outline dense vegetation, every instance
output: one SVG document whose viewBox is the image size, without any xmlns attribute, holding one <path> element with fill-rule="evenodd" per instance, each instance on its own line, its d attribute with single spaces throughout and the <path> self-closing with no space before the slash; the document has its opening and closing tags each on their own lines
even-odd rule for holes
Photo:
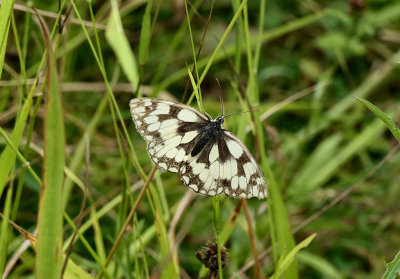
<svg viewBox="0 0 400 279">
<path fill-rule="evenodd" d="M 190 278 L 218 276 L 241 278 L 395 278 L 400 264 L 400 189 L 398 140 L 400 133 L 394 123 L 399 118 L 400 2 L 372 0 L 294 1 L 169 1 L 35 1 L 24 3 L 2 0 L 0 11 L 0 210 L 1 214 L 0 259 L 0 274 L 10 278 L 57 278 L 62 269 L 66 278 L 151 278 Z M 129 100 L 138 95 L 173 99 L 199 108 L 197 100 L 201 98 L 206 111 L 215 118 L 221 113 L 220 94 L 227 114 L 255 109 L 259 111 L 228 117 L 223 126 L 237 135 L 255 156 L 269 184 L 269 197 L 265 200 L 238 200 L 222 196 L 215 198 L 197 195 L 183 185 L 178 175 L 156 170 L 146 152 L 146 143 L 135 130 L 129 110 Z M 223 247 L 219 256 L 216 242 Z M 193 86 L 202 95 L 195 97 Z M 62 268 L 68 256 L 68 266 Z"/>
</svg>

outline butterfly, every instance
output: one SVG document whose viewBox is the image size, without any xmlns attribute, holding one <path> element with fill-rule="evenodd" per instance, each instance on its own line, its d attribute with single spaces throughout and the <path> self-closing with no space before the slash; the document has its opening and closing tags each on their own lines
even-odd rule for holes
<svg viewBox="0 0 400 279">
<path fill-rule="evenodd" d="M 225 116 L 221 116 L 214 119 L 201 113 L 190 106 L 180 104 L 172 101 L 155 98 L 134 98 L 130 100 L 130 111 L 137 130 L 144 139 L 148 141 L 147 150 L 153 162 L 159 167 L 173 173 L 179 173 L 184 184 L 197 193 L 208 196 L 216 196 L 222 193 L 233 198 L 247 198 L 256 197 L 263 200 L 267 195 L 267 186 L 263 175 L 253 157 L 243 143 L 230 132 L 222 128 Z"/>
</svg>

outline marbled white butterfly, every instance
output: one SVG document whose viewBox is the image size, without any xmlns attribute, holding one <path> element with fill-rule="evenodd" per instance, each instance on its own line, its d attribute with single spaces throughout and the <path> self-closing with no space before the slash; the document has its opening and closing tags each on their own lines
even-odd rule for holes
<svg viewBox="0 0 400 279">
<path fill-rule="evenodd" d="M 243 143 L 230 132 L 222 128 L 224 116 L 211 119 L 191 107 L 167 100 L 151 98 L 135 98 L 130 101 L 130 111 L 136 127 L 141 136 L 148 141 L 147 150 L 152 160 L 158 167 L 174 173 L 179 173 L 184 184 L 201 195 L 215 196 L 222 193 L 234 198 L 247 198 L 256 197 L 263 200 L 267 195 L 267 187 L 263 175 L 254 159 Z"/>
</svg>

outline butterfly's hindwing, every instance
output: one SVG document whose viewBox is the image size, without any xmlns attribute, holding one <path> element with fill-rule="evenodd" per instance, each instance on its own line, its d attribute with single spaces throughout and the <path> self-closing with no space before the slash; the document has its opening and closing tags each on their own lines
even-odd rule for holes
<svg viewBox="0 0 400 279">
<path fill-rule="evenodd" d="M 241 144 L 237 138 L 227 131 L 224 131 L 223 135 L 203 149 L 199 155 L 183 165 L 180 171 L 183 182 L 195 191 L 203 195 L 214 196 L 223 192 L 228 196 L 236 198 L 249 198 L 253 197 L 264 198 L 267 196 L 266 184 L 262 174 L 253 158 L 245 146 Z"/>
<path fill-rule="evenodd" d="M 245 146 L 232 134 L 221 127 L 223 119 L 210 120 L 205 116 L 191 107 L 165 100 L 148 98 L 137 98 L 130 101 L 131 113 L 137 129 L 148 142 L 147 150 L 155 165 L 171 172 L 179 173 L 184 184 L 202 195 L 215 196 L 222 193 L 235 198 L 246 198 L 257 197 L 261 199 L 267 197 L 267 190 L 264 178 L 254 159 Z"/>
</svg>

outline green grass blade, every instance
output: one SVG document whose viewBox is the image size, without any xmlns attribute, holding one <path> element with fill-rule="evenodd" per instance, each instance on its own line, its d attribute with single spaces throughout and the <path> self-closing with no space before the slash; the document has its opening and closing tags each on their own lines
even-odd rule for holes
<svg viewBox="0 0 400 279">
<path fill-rule="evenodd" d="M 201 101 L 201 96 L 200 94 L 197 86 L 193 76 L 189 68 L 187 68 L 188 73 L 192 86 L 194 94 L 196 98 L 198 107 L 200 111 L 204 114 L 204 110 Z"/>
<path fill-rule="evenodd" d="M 341 147 L 340 145 L 343 140 L 343 136 L 340 132 L 323 141 L 318 145 L 309 157 L 305 161 L 302 167 L 299 172 L 293 180 L 292 184 L 289 188 L 289 194 L 294 197 L 306 197 L 307 199 L 307 194 L 316 189 L 311 186 L 318 186 L 318 184 L 309 184 L 310 177 L 312 177 L 319 172 L 320 168 L 327 163 L 339 152 Z"/>
<path fill-rule="evenodd" d="M 218 53 L 228 36 L 231 30 L 235 24 L 240 14 L 244 8 L 247 4 L 247 0 L 244 0 L 239 7 L 226 29 L 214 51 L 208 59 L 204 69 L 198 82 L 198 86 L 200 86 L 201 82 L 203 81 L 211 66 L 214 63 Z"/>
<path fill-rule="evenodd" d="M 387 264 L 386 265 L 386 270 L 383 276 L 382 275 L 382 279 L 395 279 L 398 272 L 399 272 L 400 268 L 400 251 L 395 257 L 393 261 Z"/>
<path fill-rule="evenodd" d="M 383 132 L 384 127 L 380 121 L 377 120 L 373 122 L 348 144 L 343 146 L 335 156 L 330 159 L 330 160 L 320 167 L 318 172 L 313 176 L 309 177 L 308 184 L 308 189 L 314 189 L 318 187 L 330 179 L 334 175 L 336 170 L 344 163 L 361 150 L 362 150 L 376 138 L 379 134 Z"/>
<path fill-rule="evenodd" d="M 282 257 L 282 254 L 286 251 L 293 249 L 295 246 L 295 242 L 292 235 L 288 214 L 281 194 L 279 185 L 271 168 L 267 156 L 267 152 L 264 145 L 264 130 L 259 117 L 255 117 L 255 122 L 256 128 L 259 145 L 259 153 L 261 157 L 261 166 L 265 176 L 269 190 L 268 203 L 270 207 L 269 214 L 271 238 L 274 255 L 274 259 L 276 260 L 278 256 Z M 259 96 L 259 90 L 256 76 L 253 64 L 252 51 L 252 41 L 250 38 L 250 31 L 248 21 L 247 7 L 244 11 L 243 27 L 245 42 L 245 47 L 247 56 L 248 74 L 249 72 L 248 85 L 246 93 L 248 95 L 250 102 L 256 104 L 260 103 Z M 284 272 L 285 277 L 292 278 L 298 278 L 297 260 L 294 258 L 285 269 Z"/>
<path fill-rule="evenodd" d="M 139 65 L 143 65 L 146 63 L 148 55 L 150 43 L 151 35 L 151 18 L 152 0 L 149 0 L 146 7 L 144 15 L 143 15 L 141 32 L 140 36 L 139 47 Z"/>
<path fill-rule="evenodd" d="M 281 260 L 275 271 L 275 272 L 271 278 L 276 279 L 276 278 L 280 278 L 281 274 L 288 268 L 295 258 L 297 253 L 302 249 L 306 248 L 316 236 L 315 232 L 297 245 L 285 256 L 283 260 Z"/>
<path fill-rule="evenodd" d="M 73 155 L 69 160 L 69 168 L 72 173 L 79 173 L 80 169 L 82 168 L 85 151 L 85 142 L 86 136 L 90 140 L 95 132 L 102 116 L 106 108 L 108 97 L 105 95 L 97 107 L 96 111 L 92 117 L 88 125 L 84 135 L 82 135 L 77 146 Z M 67 176 L 64 183 L 63 204 L 64 207 L 68 205 L 69 198 L 74 185 L 74 181 Z"/>
<path fill-rule="evenodd" d="M 221 232 L 220 234 L 221 229 L 220 210 L 219 198 L 218 196 L 211 198 L 213 199 L 214 217 L 214 224 L 216 236 L 217 249 L 218 263 L 218 269 L 219 279 L 223 278 L 222 266 L 221 259 Z"/>
<path fill-rule="evenodd" d="M 1 78 L 4 61 L 8 35 L 10 23 L 11 13 L 12 15 L 14 2 L 13 0 L 10 1 L 1 1 L 0 10 L 0 78 Z"/>
<path fill-rule="evenodd" d="M 195 73 L 196 75 L 196 79 L 199 85 L 198 88 L 199 93 L 200 91 L 200 102 L 202 106 L 201 93 L 201 89 L 199 81 L 199 77 L 197 65 L 197 59 L 196 55 L 194 39 L 193 38 L 192 29 L 190 21 L 190 17 L 187 4 L 187 2 L 186 0 L 184 1 L 185 5 L 186 17 L 188 23 L 188 27 L 190 39 L 192 50 L 193 60 Z"/>
<path fill-rule="evenodd" d="M 124 32 L 117 4 L 115 0 L 111 1 L 111 7 L 112 9 L 108 24 L 108 28 L 105 35 L 107 40 L 115 53 L 120 64 L 125 74 L 135 90 L 138 86 L 139 80 L 138 70 L 136 60 L 129 43 Z"/>
<path fill-rule="evenodd" d="M 42 183 L 40 178 L 39 177 L 34 171 L 27 160 L 25 158 L 18 150 L 17 148 L 11 140 L 7 135 L 4 130 L 0 127 L 0 135 L 4 138 L 8 145 L 14 153 L 18 156 L 19 160 L 23 163 L 31 174 L 34 179 L 40 184 Z"/>
<path fill-rule="evenodd" d="M 279 38 L 289 33 L 305 27 L 319 20 L 325 16 L 325 13 L 321 12 L 322 13 L 312 14 L 304 17 L 297 20 L 290 22 L 284 26 L 269 30 L 265 32 L 262 36 L 262 43 L 264 44 L 277 38 Z M 209 64 L 212 59 L 214 64 L 220 61 L 225 60 L 227 56 L 235 55 L 237 48 L 235 43 L 231 43 L 224 47 L 224 52 L 218 52 L 217 49 L 210 55 L 198 60 L 197 63 L 198 69 L 200 70 L 206 67 L 207 72 L 210 66 Z M 181 68 L 183 69 L 179 70 L 162 80 L 157 90 L 162 90 L 168 87 L 181 79 L 185 76 L 187 72 L 185 68 Z M 251 43 L 252 48 L 256 47 L 258 41 L 258 37 L 250 37 Z M 202 82 L 205 76 L 206 72 L 200 77 L 200 82 Z M 224 42 L 222 37 L 220 42 Z M 245 47 L 241 51 L 245 51 Z M 239 7 L 243 8 L 242 6 Z"/>
<path fill-rule="evenodd" d="M 374 105 L 368 101 L 359 97 L 355 96 L 356 99 L 362 103 L 368 108 L 377 116 L 382 120 L 391 132 L 395 137 L 400 144 L 400 131 L 399 129 L 390 117 Z"/>
<path fill-rule="evenodd" d="M 8 249 L 9 239 L 11 236 L 9 229 L 8 222 L 10 217 L 12 202 L 13 191 L 13 187 L 10 186 L 7 192 L 7 195 L 5 201 L 3 211 L 4 209 L 4 212 L 1 224 L 0 245 L 0 275 L 3 279 L 4 268 L 5 266 L 7 253 Z"/>
<path fill-rule="evenodd" d="M 186 25 L 188 21 L 184 21 L 176 32 L 172 39 L 169 43 L 167 48 L 163 54 L 163 58 L 159 62 L 153 78 L 152 79 L 151 83 L 154 87 L 151 97 L 157 96 L 158 92 L 159 92 L 158 83 L 165 71 L 171 61 L 171 59 L 175 54 L 173 53 L 182 41 L 182 37 L 185 35 Z M 203 2 L 201 0 L 197 0 L 192 3 L 194 9 L 190 9 L 189 16 L 189 21 L 191 21 L 196 11 L 200 6 Z M 184 69 L 184 77 L 186 74 L 186 69 Z"/>
<path fill-rule="evenodd" d="M 93 279 L 93 277 L 83 269 L 76 263 L 73 260 L 69 259 L 68 262 L 66 270 L 64 274 L 64 278 L 67 279 Z"/>
<path fill-rule="evenodd" d="M 298 260 L 301 264 L 310 266 L 311 267 L 320 273 L 323 277 L 323 278 L 332 279 L 343 279 L 345 278 L 337 268 L 331 263 L 327 260 L 322 257 L 316 255 L 309 252 L 303 251 L 299 251 L 297 255 Z"/>
<path fill-rule="evenodd" d="M 63 219 L 62 196 L 65 157 L 64 153 L 65 149 L 65 135 L 62 110 L 55 59 L 51 50 L 51 44 L 45 28 L 42 22 L 41 22 L 47 47 L 48 58 L 46 96 L 45 125 L 45 134 L 43 170 L 43 181 L 40 200 L 38 222 L 38 248 L 36 260 L 36 268 L 35 273 L 37 278 L 58 278 L 60 277 L 63 260 L 62 253 L 62 233 Z"/>
<path fill-rule="evenodd" d="M 11 140 L 16 147 L 19 144 L 29 113 L 32 103 L 32 99 L 34 94 L 36 90 L 36 84 L 34 84 L 31 89 L 26 99 L 22 108 L 21 113 L 18 118 L 15 125 L 11 136 Z M 0 157 L 0 169 L 2 170 L 0 173 L 0 198 L 3 191 L 10 171 L 12 166 L 15 162 L 16 154 L 9 145 L 3 151 Z"/>
</svg>

